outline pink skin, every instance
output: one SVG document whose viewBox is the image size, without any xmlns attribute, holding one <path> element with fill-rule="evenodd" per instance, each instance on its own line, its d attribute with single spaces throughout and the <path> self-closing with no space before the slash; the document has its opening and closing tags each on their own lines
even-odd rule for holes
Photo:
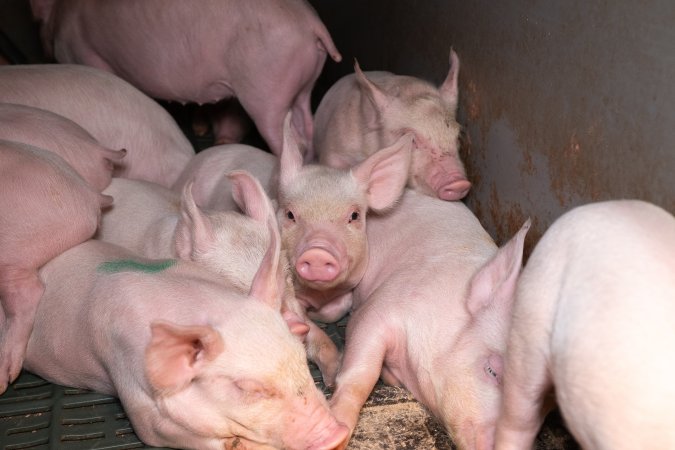
<svg viewBox="0 0 675 450">
<path fill-rule="evenodd" d="M 511 310 L 513 294 L 521 265 L 523 242 L 529 226 L 529 220 L 511 240 L 499 250 L 475 217 L 462 202 L 445 202 L 408 189 L 396 208 L 385 216 L 371 218 L 368 227 L 368 240 L 371 250 L 367 271 L 354 291 L 352 311 L 347 327 L 344 355 L 330 406 L 337 419 L 354 431 L 361 408 L 380 376 L 388 384 L 404 386 L 443 424 L 460 450 L 491 450 L 494 425 L 499 407 L 505 332 Z"/>
<path fill-rule="evenodd" d="M 303 279 L 312 282 L 332 281 L 337 277 L 341 269 L 340 264 L 332 254 L 337 253 L 321 248 L 322 242 L 310 242 L 308 245 L 309 249 L 303 252 L 296 262 L 296 273 Z"/>
<path fill-rule="evenodd" d="M 394 145 L 383 149 L 349 170 L 341 170 L 319 165 L 303 165 L 300 149 L 287 117 L 284 132 L 284 149 L 280 160 L 278 216 L 281 228 L 283 246 L 287 251 L 294 271 L 297 297 L 308 309 L 311 317 L 326 321 L 335 321 L 347 312 L 351 304 L 351 292 L 363 275 L 367 263 L 366 216 L 368 210 L 382 211 L 392 207 L 399 197 L 406 182 L 412 144 L 411 136 L 402 137 Z"/>
<path fill-rule="evenodd" d="M 361 161 L 381 147 L 389 145 L 405 133 L 413 133 L 415 141 L 408 186 L 427 195 L 450 201 L 461 200 L 470 190 L 471 184 L 467 179 L 458 151 L 459 124 L 454 120 L 457 107 L 459 60 L 455 52 L 450 51 L 450 69 L 444 82 L 437 88 L 418 78 L 397 75 L 387 72 L 362 72 L 359 65 L 355 63 L 355 73 L 342 78 L 325 94 L 316 112 L 314 146 L 321 162 L 333 167 L 348 167 Z"/>
<path fill-rule="evenodd" d="M 103 147 L 114 149 L 127 149 L 127 155 L 115 167 L 114 176 L 150 181 L 168 187 L 172 185 L 194 154 L 192 146 L 169 113 L 156 102 L 123 80 L 106 72 L 82 65 L 49 64 L 45 65 L 17 65 L 0 67 L 0 102 L 19 104 L 44 109 L 70 119 L 88 132 Z"/>
<path fill-rule="evenodd" d="M 283 118 L 291 111 L 294 116 L 293 125 L 309 160 L 312 156 L 313 121 L 310 106 L 310 94 L 328 53 L 336 62 L 342 60 L 326 28 L 310 5 L 305 0 L 252 0 L 245 3 L 233 0 L 152 0 L 121 2 L 82 0 L 54 0 L 51 5 L 39 0 L 33 0 L 33 13 L 42 23 L 43 42 L 46 50 L 52 50 L 57 62 L 90 65 L 116 74 L 152 97 L 181 102 L 210 103 L 233 97 L 239 100 L 274 153 L 279 155 L 281 151 Z"/>
<path fill-rule="evenodd" d="M 346 438 L 348 430 L 331 415 L 326 401 L 311 379 L 302 345 L 289 331 L 280 314 L 281 292 L 285 276 L 280 268 L 279 236 L 275 223 L 269 222 L 270 243 L 247 293 L 224 283 L 221 277 L 189 261 L 148 260 L 120 247 L 100 241 L 91 240 L 68 251 L 48 263 L 39 273 L 47 288 L 36 316 L 36 325 L 28 346 L 25 368 L 53 382 L 119 396 L 136 434 L 149 446 L 213 450 L 244 448 L 269 449 L 274 448 L 332 450 Z M 136 261 L 133 267 L 110 266 L 111 261 Z M 150 273 L 142 267 L 157 267 Z"/>
<path fill-rule="evenodd" d="M 271 220 L 276 222 L 274 207 L 259 182 L 249 173 L 242 171 L 234 171 L 227 177 L 233 203 L 244 213 L 236 211 L 204 211 L 197 206 L 192 195 L 194 188 L 191 182 L 185 184 L 181 195 L 160 186 L 136 180 L 114 179 L 110 186 L 105 192 L 118 199 L 116 207 L 104 214 L 97 238 L 129 249 L 149 258 L 178 258 L 198 263 L 203 267 L 218 274 L 224 280 L 241 289 L 248 289 L 267 247 L 269 239 L 266 223 Z M 334 345 L 324 331 L 308 319 L 305 312 L 296 299 L 292 284 L 285 288 L 282 309 L 282 314 L 292 332 L 305 343 L 309 359 L 318 364 L 327 385 L 333 384 L 339 362 Z"/>
<path fill-rule="evenodd" d="M 495 450 L 510 450 L 531 448 L 547 413 L 556 400 L 567 427 L 582 448 L 594 450 L 626 450 L 638 448 L 666 449 L 675 447 L 675 431 L 671 425 L 675 413 L 675 387 L 672 381 L 675 361 L 672 357 L 672 345 L 675 340 L 675 276 L 675 218 L 668 211 L 647 202 L 635 200 L 616 200 L 586 204 L 566 212 L 550 226 L 533 251 L 520 278 L 508 339 L 501 410 L 496 429 Z"/>
<path fill-rule="evenodd" d="M 0 303 L 0 393 L 5 391 L 9 383 L 17 377 L 21 369 L 27 343 L 33 326 L 34 316 L 45 286 L 38 277 L 37 270 L 48 261 L 73 246 L 90 238 L 94 233 L 98 224 L 101 208 L 112 204 L 112 198 L 103 196 L 86 183 L 64 160 L 54 153 L 24 144 L 0 140 L 0 191 L 4 193 L 0 198 L 0 210 L 5 211 L 0 218 Z"/>
<path fill-rule="evenodd" d="M 127 150 L 113 150 L 102 146 L 84 129 L 67 118 L 46 110 L 22 105 L 0 103 L 0 139 L 20 142 L 38 147 L 56 153 L 72 166 L 81 177 L 97 190 L 102 191 L 110 184 L 114 165 L 120 164 Z"/>
<path fill-rule="evenodd" d="M 278 158 L 268 152 L 251 146 L 239 144 L 232 144 L 228 145 L 218 145 L 202 150 L 191 159 L 171 189 L 177 193 L 182 193 L 187 183 L 193 182 L 192 194 L 196 204 L 201 208 L 211 210 L 226 211 L 237 210 L 238 207 L 232 196 L 232 186 L 228 177 L 222 175 L 234 170 L 245 170 L 255 176 L 261 183 L 267 193 L 274 199 L 278 181 L 276 175 L 278 171 Z"/>
</svg>

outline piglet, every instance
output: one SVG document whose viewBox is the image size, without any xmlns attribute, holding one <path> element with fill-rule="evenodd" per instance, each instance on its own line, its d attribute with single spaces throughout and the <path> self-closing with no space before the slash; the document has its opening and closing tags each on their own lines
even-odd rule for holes
<svg viewBox="0 0 675 450">
<path fill-rule="evenodd" d="M 284 146 L 280 161 L 277 214 L 281 229 L 283 245 L 288 254 L 295 277 L 297 296 L 313 318 L 328 322 L 338 321 L 351 307 L 353 289 L 361 280 L 368 262 L 368 244 L 366 236 L 366 218 L 368 211 L 381 212 L 393 207 L 403 191 L 408 173 L 413 135 L 404 135 L 391 145 L 378 151 L 350 169 L 338 169 L 317 164 L 304 165 L 298 142 L 290 125 L 290 117 L 286 117 L 284 131 Z"/>
<path fill-rule="evenodd" d="M 160 186 L 137 180 L 115 179 L 105 192 L 117 198 L 116 206 L 102 216 L 102 222 L 96 238 L 122 246 L 150 258 L 177 258 L 193 261 L 205 268 L 216 273 L 233 286 L 243 291 L 249 289 L 257 269 L 269 244 L 269 233 L 266 225 L 270 220 L 276 224 L 275 210 L 258 180 L 245 171 L 234 171 L 228 177 L 234 201 L 244 214 L 234 211 L 206 211 L 197 206 L 192 195 L 192 183 L 185 184 L 181 195 Z M 284 252 L 283 268 L 288 280 L 283 297 L 283 315 L 292 331 L 307 344 L 309 358 L 317 363 L 327 385 L 333 384 L 339 363 L 339 355 L 334 344 L 324 331 L 307 318 L 303 309 L 296 298 L 286 257 Z"/>
<path fill-rule="evenodd" d="M 547 395 L 553 390 L 567 426 L 582 448 L 615 450 L 643 448 L 662 449 L 675 448 L 675 386 L 672 381 L 675 365 L 672 355 L 675 334 L 675 217 L 651 203 L 634 200 L 618 200 L 589 204 L 575 208 L 557 219 L 538 243 L 523 271 L 518 287 L 505 364 L 503 403 L 496 433 L 496 449 L 530 449 L 548 408 Z"/>
<path fill-rule="evenodd" d="M 202 150 L 193 157 L 172 187 L 173 192 L 181 193 L 189 182 L 193 183 L 192 193 L 195 203 L 201 208 L 224 211 L 234 210 L 238 208 L 232 196 L 232 186 L 229 178 L 223 175 L 233 170 L 244 170 L 253 175 L 261 182 L 263 187 L 270 197 L 275 198 L 278 179 L 278 158 L 270 153 L 252 146 L 240 144 L 218 145 Z"/>
<path fill-rule="evenodd" d="M 50 260 L 66 250 L 90 238 L 96 230 L 100 215 L 100 209 L 113 203 L 111 197 L 102 195 L 88 184 L 57 154 L 29 145 L 10 141 L 0 140 L 0 241 L 0 359 L 0 393 L 5 391 L 9 382 L 13 381 L 19 374 L 33 324 L 34 316 L 45 286 L 39 279 L 37 270 Z"/>
<path fill-rule="evenodd" d="M 275 224 L 269 223 L 270 243 L 247 295 L 224 283 L 220 277 L 189 261 L 145 259 L 112 244 L 91 240 L 72 249 L 47 264 L 39 274 L 47 287 L 36 317 L 36 324 L 28 346 L 25 368 L 53 382 L 118 396 L 138 437 L 148 445 L 186 449 L 213 450 L 248 448 L 280 448 L 306 450 L 332 449 L 346 438 L 347 430 L 334 419 L 321 392 L 314 386 L 302 346 L 289 331 L 279 312 L 284 279 L 279 264 L 279 239 Z"/>
<path fill-rule="evenodd" d="M 440 87 L 436 88 L 429 83 L 415 77 L 396 75 L 389 72 L 362 72 L 359 65 L 355 63 L 355 74 L 347 75 L 334 84 L 324 96 L 316 111 L 315 120 L 314 146 L 321 163 L 336 167 L 348 167 L 361 161 L 379 149 L 392 144 L 401 136 L 407 133 L 414 133 L 415 143 L 408 181 L 408 186 L 428 195 L 451 201 L 459 200 L 467 194 L 471 185 L 467 178 L 458 151 L 458 139 L 460 127 L 454 118 L 457 110 L 459 59 L 455 52 L 451 50 L 450 57 L 451 67 L 446 79 Z"/>
<path fill-rule="evenodd" d="M 505 246 L 498 248 L 476 218 L 462 202 L 445 202 L 408 189 L 398 206 L 385 215 L 371 218 L 366 232 L 371 249 L 367 272 L 354 291 L 352 313 L 347 325 L 343 360 L 330 406 L 337 419 L 353 430 L 359 417 L 359 412 L 380 376 L 386 383 L 405 387 L 443 424 L 460 450 L 492 450 L 491 438 L 498 412 L 502 374 L 503 335 L 508 324 L 516 282 L 521 266 L 523 242 L 530 225 L 529 220 Z"/>
<path fill-rule="evenodd" d="M 294 112 L 294 125 L 310 160 L 313 129 L 313 120 L 310 108 L 311 91 L 323 67 L 328 53 L 336 62 L 342 59 L 328 31 L 310 4 L 304 0 L 136 0 L 122 2 L 102 0 L 31 0 L 34 14 L 42 23 L 42 36 L 45 47 L 59 62 L 85 64 L 115 73 L 154 98 L 182 102 L 210 103 L 235 96 L 251 117 L 272 151 L 277 155 L 281 152 L 283 119 L 290 110 Z"/>
<path fill-rule="evenodd" d="M 0 66 L 0 102 L 13 103 L 42 108 L 61 115 L 75 122 L 92 135 L 101 145 L 115 149 L 125 148 L 129 153 L 115 169 L 114 176 L 146 180 L 170 187 L 175 181 L 194 153 L 192 146 L 169 113 L 156 102 L 120 78 L 104 71 L 80 65 L 56 64 L 28 65 Z"/>
<path fill-rule="evenodd" d="M 113 150 L 103 146 L 85 130 L 74 122 L 62 116 L 43 109 L 16 104 L 0 103 L 0 139 L 26 143 L 56 153 L 72 166 L 81 177 L 97 190 L 102 191 L 110 184 L 114 164 L 120 164 L 127 150 Z"/>
</svg>

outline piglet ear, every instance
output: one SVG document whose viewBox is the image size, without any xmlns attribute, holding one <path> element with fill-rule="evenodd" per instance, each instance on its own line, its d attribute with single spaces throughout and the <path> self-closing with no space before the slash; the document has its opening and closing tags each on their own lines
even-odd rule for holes
<svg viewBox="0 0 675 450">
<path fill-rule="evenodd" d="M 355 61 L 354 68 L 355 72 L 355 76 L 363 94 L 365 95 L 378 112 L 382 112 L 389 106 L 390 102 L 389 98 L 385 92 L 374 83 L 364 74 L 356 60 Z"/>
<path fill-rule="evenodd" d="M 471 315 L 476 315 L 487 307 L 493 305 L 506 308 L 510 311 L 514 298 L 517 281 L 521 270 L 524 241 L 531 224 L 529 218 L 513 238 L 505 245 L 499 249 L 496 253 L 472 278 L 468 287 L 467 308 Z"/>
<path fill-rule="evenodd" d="M 145 355 L 146 376 L 151 385 L 156 391 L 166 395 L 179 391 L 188 385 L 203 369 L 210 362 L 223 352 L 224 344 L 221 335 L 213 328 L 209 326 L 186 326 L 164 322 L 153 322 L 151 326 L 151 340 L 146 350 Z"/>
<path fill-rule="evenodd" d="M 443 100 L 448 106 L 448 110 L 454 114 L 456 112 L 458 103 L 458 76 L 460 65 L 458 56 L 455 51 L 451 47 L 450 56 L 450 68 L 447 76 L 444 82 L 439 88 Z"/>
<path fill-rule="evenodd" d="M 192 193 L 192 188 L 194 181 L 189 181 L 183 189 L 180 210 L 181 216 L 176 224 L 175 242 L 175 246 L 178 257 L 184 260 L 193 260 L 195 255 L 206 250 L 213 242 L 215 238 L 213 228 L 209 219 L 196 205 Z"/>
<path fill-rule="evenodd" d="M 277 223 L 275 218 L 272 215 L 267 222 L 268 230 L 270 237 L 269 244 L 260 266 L 253 279 L 250 291 L 249 296 L 268 304 L 277 310 L 281 311 L 281 297 L 284 290 L 285 282 L 283 267 L 280 260 L 280 237 Z"/>
<path fill-rule="evenodd" d="M 288 112 L 284 120 L 283 127 L 283 141 L 282 150 L 280 158 L 279 179 L 281 186 L 286 186 L 292 181 L 303 166 L 303 156 L 299 146 L 297 137 L 291 123 L 292 116 L 292 112 Z"/>
<path fill-rule="evenodd" d="M 253 175 L 246 171 L 242 170 L 237 170 L 231 172 L 227 175 L 232 185 L 232 195 L 234 200 L 239 207 L 246 215 L 259 222 L 266 223 L 269 217 L 274 215 L 274 209 L 270 200 L 259 181 Z"/>
<path fill-rule="evenodd" d="M 376 210 L 382 210 L 392 206 L 400 197 L 407 182 L 413 142 L 413 133 L 408 133 L 397 140 L 392 146 L 381 149 L 359 164 L 352 169 L 352 174 L 365 190 L 370 208 Z"/>
<path fill-rule="evenodd" d="M 361 111 L 365 122 L 365 126 L 370 129 L 379 129 L 381 126 L 381 117 L 390 105 L 391 101 L 388 95 L 365 75 L 361 69 L 357 61 L 355 59 L 354 66 L 356 80 L 363 95 L 363 99 L 361 105 Z"/>
</svg>

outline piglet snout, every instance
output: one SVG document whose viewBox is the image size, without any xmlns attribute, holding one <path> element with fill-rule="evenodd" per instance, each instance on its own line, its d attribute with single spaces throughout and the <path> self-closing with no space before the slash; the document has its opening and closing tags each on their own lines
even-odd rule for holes
<svg viewBox="0 0 675 450">
<path fill-rule="evenodd" d="M 467 180 L 463 178 L 457 179 L 444 184 L 437 188 L 436 192 L 438 197 L 439 198 L 446 201 L 456 201 L 464 198 L 467 194 L 471 187 L 471 183 Z"/>
<path fill-rule="evenodd" d="M 308 281 L 331 281 L 335 279 L 340 272 L 340 265 L 337 259 L 327 250 L 320 248 L 311 248 L 303 252 L 298 259 L 295 266 L 298 275 Z"/>
<path fill-rule="evenodd" d="M 337 424 L 330 434 L 326 436 L 324 440 L 315 444 L 311 446 L 311 450 L 333 450 L 345 447 L 348 441 L 349 437 L 349 429 L 342 424 Z"/>
</svg>

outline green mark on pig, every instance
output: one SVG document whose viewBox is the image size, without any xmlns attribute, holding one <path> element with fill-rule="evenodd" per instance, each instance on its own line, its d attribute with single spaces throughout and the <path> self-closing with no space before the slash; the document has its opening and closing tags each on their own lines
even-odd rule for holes
<svg viewBox="0 0 675 450">
<path fill-rule="evenodd" d="M 165 260 L 147 263 L 131 260 L 122 259 L 124 260 L 109 261 L 101 263 L 96 270 L 99 272 L 109 273 L 130 272 L 157 273 L 165 270 L 175 265 L 177 260 Z"/>
</svg>

